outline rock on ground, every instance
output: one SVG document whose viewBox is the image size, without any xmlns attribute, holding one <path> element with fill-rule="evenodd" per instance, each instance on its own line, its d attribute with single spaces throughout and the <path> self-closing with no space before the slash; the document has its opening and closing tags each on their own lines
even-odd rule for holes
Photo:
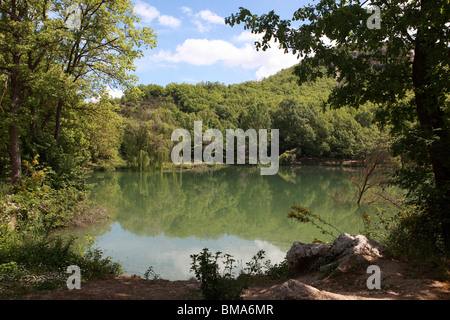
<svg viewBox="0 0 450 320">
<path fill-rule="evenodd" d="M 311 286 L 294 279 L 290 279 L 278 287 L 277 291 L 280 299 L 283 300 L 346 300 L 351 299 L 343 295 L 329 292 L 317 289 Z"/>
<path fill-rule="evenodd" d="M 382 246 L 373 240 L 361 235 L 354 236 L 343 232 L 339 237 L 335 239 L 332 245 L 320 243 L 306 244 L 299 242 L 295 242 L 291 248 L 287 253 L 286 258 L 290 274 L 294 275 L 315 270 L 316 269 L 323 271 L 327 269 L 332 268 L 341 272 L 347 272 L 354 269 L 360 265 L 364 265 L 376 258 L 381 258 L 383 249 Z"/>
</svg>

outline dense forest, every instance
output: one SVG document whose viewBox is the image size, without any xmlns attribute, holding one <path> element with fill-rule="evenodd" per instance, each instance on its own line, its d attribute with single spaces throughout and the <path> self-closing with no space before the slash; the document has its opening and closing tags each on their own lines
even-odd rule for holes
<svg viewBox="0 0 450 320">
<path fill-rule="evenodd" d="M 355 159 L 364 157 L 380 133 L 374 122 L 374 109 L 367 105 L 358 110 L 347 108 L 331 110 L 325 101 L 335 83 L 331 78 L 298 86 L 292 67 L 259 82 L 253 81 L 227 86 L 218 83 L 182 84 L 170 84 L 164 88 L 156 85 L 141 85 L 126 92 L 122 100 L 113 102 L 117 107 L 118 121 L 122 123 L 122 135 L 111 141 L 111 149 L 100 152 L 96 146 L 90 147 L 92 160 L 96 161 L 117 154 L 128 162 L 127 164 L 138 170 L 154 167 L 170 161 L 170 151 L 174 144 L 171 140 L 171 133 L 178 128 L 183 128 L 193 131 L 193 122 L 199 120 L 203 122 L 203 130 L 210 128 L 219 129 L 225 136 L 225 129 L 280 129 L 280 154 L 287 152 L 281 159 L 286 162 L 293 161 L 297 157 L 325 157 Z M 117 151 L 113 148 L 121 143 L 121 147 Z"/>
<path fill-rule="evenodd" d="M 285 162 L 293 161 L 297 157 L 362 159 L 381 134 L 375 123 L 375 108 L 368 104 L 358 109 L 349 108 L 331 109 L 326 100 L 336 82 L 329 78 L 299 86 L 291 68 L 258 82 L 252 81 L 228 86 L 218 83 L 180 84 L 172 83 L 165 87 L 154 85 L 139 85 L 126 91 L 121 99 L 112 99 L 105 96 L 98 102 L 87 102 L 72 111 L 63 114 L 58 141 L 54 140 L 55 124 L 47 124 L 49 115 L 42 119 L 34 118 L 21 142 L 23 149 L 22 158 L 31 163 L 35 156 L 39 155 L 41 165 L 49 167 L 55 176 L 63 177 L 89 165 L 102 164 L 113 168 L 115 163 L 120 166 L 138 170 L 150 170 L 171 162 L 170 153 L 174 144 L 171 140 L 171 133 L 178 128 L 185 128 L 192 131 L 194 121 L 203 121 L 203 129 L 216 128 L 225 133 L 225 129 L 280 129 L 280 153 Z M 1 160 L 1 172 L 8 177 L 9 167 L 8 144 L 4 142 Z M 1 137 L 7 137 L 7 128 L 3 127 L 4 133 Z"/>
</svg>

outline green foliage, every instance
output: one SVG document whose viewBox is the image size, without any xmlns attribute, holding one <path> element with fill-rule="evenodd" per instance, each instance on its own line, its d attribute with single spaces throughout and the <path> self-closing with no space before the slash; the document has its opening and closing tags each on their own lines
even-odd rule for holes
<svg viewBox="0 0 450 320">
<path fill-rule="evenodd" d="M 378 131 L 373 122 L 375 117 L 373 109 L 365 106 L 358 113 L 346 108 L 331 110 L 323 105 L 335 84 L 331 79 L 325 78 L 313 83 L 305 83 L 299 88 L 293 73 L 294 68 L 289 68 L 259 82 L 252 81 L 239 84 L 226 86 L 218 83 L 202 83 L 194 85 L 172 83 L 165 88 L 153 85 L 142 85 L 129 89 L 121 100 L 120 113 L 124 118 L 125 128 L 121 150 L 122 155 L 132 168 L 140 171 L 155 167 L 155 165 L 168 160 L 173 143 L 170 139 L 173 129 L 184 128 L 193 131 L 193 121 L 198 120 L 203 121 L 203 127 L 219 129 L 225 136 L 225 129 L 267 129 L 272 128 L 280 130 L 280 153 L 296 148 L 297 156 L 318 158 L 323 157 L 350 158 L 361 157 L 374 132 Z"/>
<path fill-rule="evenodd" d="M 335 227 L 334 225 L 327 221 L 319 215 L 314 214 L 308 209 L 304 207 L 297 205 L 290 206 L 293 211 L 287 214 L 287 218 L 291 219 L 295 219 L 297 221 L 301 223 L 310 223 L 320 230 L 322 234 L 331 236 L 332 240 L 336 239 L 342 232 Z M 317 239 L 314 239 L 314 242 L 323 242 Z M 332 232 L 339 232 L 336 234 Z"/>
<path fill-rule="evenodd" d="M 298 149 L 294 149 L 292 150 L 288 150 L 281 154 L 279 158 L 279 162 L 281 165 L 285 165 L 293 163 L 296 159 L 297 155 L 296 156 L 297 150 Z"/>
<path fill-rule="evenodd" d="M 413 261 L 425 261 L 440 264 L 445 263 L 445 248 L 440 227 L 440 222 L 435 220 L 432 214 L 416 206 L 410 206 L 397 213 L 397 223 L 392 227 L 389 235 L 386 240 L 386 245 L 395 256 L 406 258 Z"/>
<path fill-rule="evenodd" d="M 0 279 L 6 276 L 14 276 L 12 277 L 20 276 L 21 274 L 19 267 L 15 261 L 11 262 L 5 263 L 0 264 Z"/>
<path fill-rule="evenodd" d="M 104 257 L 104 253 L 101 249 L 94 248 L 95 238 L 90 237 L 85 251 L 81 253 L 81 261 L 79 261 L 77 265 L 83 270 L 83 275 L 87 276 L 88 279 L 93 278 L 106 278 L 122 274 L 122 269 L 120 264 L 116 262 L 112 261 L 112 257 Z"/>
<path fill-rule="evenodd" d="M 242 300 L 241 294 L 243 290 L 247 288 L 251 280 L 251 276 L 264 274 L 264 268 L 267 269 L 266 274 L 273 278 L 280 278 L 287 275 L 287 266 L 286 262 L 282 262 L 278 265 L 272 266 L 269 259 L 264 264 L 265 253 L 262 249 L 254 255 L 250 261 L 246 263 L 246 267 L 241 272 L 239 276 L 235 277 L 234 269 L 236 268 L 235 261 L 231 255 L 217 252 L 213 255 L 207 248 L 204 248 L 201 253 L 191 255 L 192 262 L 191 269 L 195 274 L 196 278 L 201 282 L 201 291 L 204 299 L 209 300 Z M 219 259 L 224 259 L 223 264 L 223 268 L 222 275 L 220 272 Z"/>
<path fill-rule="evenodd" d="M 23 232 L 6 234 L 2 233 L 0 240 L 1 249 L 0 254 L 0 279 L 2 283 L 2 297 L 8 296 L 21 295 L 34 290 L 44 290 L 56 288 L 63 288 L 66 284 L 67 274 L 65 273 L 68 266 L 73 265 L 79 266 L 82 271 L 82 282 L 94 278 L 105 278 L 122 274 L 120 265 L 111 261 L 109 257 L 104 258 L 102 251 L 88 247 L 85 253 L 79 253 L 73 248 L 74 238 L 66 240 L 59 237 L 48 237 L 44 235 L 33 235 Z"/>
<path fill-rule="evenodd" d="M 284 260 L 277 264 L 272 264 L 270 260 L 267 260 L 265 264 L 266 269 L 265 274 L 269 276 L 270 278 L 274 280 L 279 279 L 284 279 L 288 278 L 289 274 L 289 271 L 286 258 Z"/>
<path fill-rule="evenodd" d="M 153 280 L 157 280 L 160 279 L 160 275 L 158 274 L 154 271 L 152 266 L 150 266 L 146 271 L 144 274 L 144 277 L 147 281 L 150 277 L 151 276 Z"/>
<path fill-rule="evenodd" d="M 0 6 L 1 15 L 0 26 L 0 67 L 2 71 L 1 82 L 6 84 L 2 96 L 1 133 L 9 137 L 9 149 L 0 151 L 9 153 L 9 165 L 1 157 L 0 165 L 12 178 L 12 184 L 17 183 L 21 178 L 21 160 L 39 153 L 44 162 L 55 171 L 57 176 L 61 173 L 69 175 L 62 177 L 71 179 L 70 173 L 64 172 L 76 161 L 77 166 L 82 166 L 80 158 L 86 160 L 89 154 L 95 162 L 99 157 L 110 158 L 115 156 L 118 142 L 115 135 L 105 136 L 113 130 L 114 121 L 106 122 L 100 116 L 91 120 L 86 101 L 95 94 L 104 95 L 106 87 L 126 87 L 134 83 L 136 77 L 130 73 L 134 70 L 134 60 L 141 57 L 143 53 L 142 47 L 151 48 L 156 45 L 156 36 L 151 28 L 139 26 L 139 19 L 133 11 L 131 0 L 107 1 L 86 0 L 81 4 L 75 1 L 58 1 L 28 1 L 20 4 L 15 1 L 1 1 Z M 84 6 L 80 11 L 80 23 L 75 29 L 67 26 L 68 15 L 66 10 L 72 5 Z M 110 120 L 114 118 L 114 114 L 104 113 Z M 87 131 L 81 124 L 90 124 Z M 102 130 L 95 126 L 101 125 Z"/>
<path fill-rule="evenodd" d="M 322 143 L 326 143 L 325 141 L 321 141 L 319 135 L 327 135 L 326 129 L 319 126 L 321 119 L 318 117 L 323 115 L 319 113 L 317 108 L 313 108 L 304 106 L 299 106 L 295 100 L 284 100 L 273 114 L 273 128 L 279 128 L 280 132 L 280 150 L 290 150 L 296 148 L 298 148 L 297 154 L 304 156 L 312 156 L 314 155 L 319 157 L 323 154 L 325 150 L 321 151 Z"/>
<path fill-rule="evenodd" d="M 88 210 L 85 192 L 77 188 L 71 184 L 65 186 L 65 188 L 56 189 L 53 187 L 54 183 L 51 178 L 52 174 L 47 168 L 42 168 L 38 161 L 39 156 L 37 154 L 31 163 L 24 160 L 25 171 L 22 179 L 19 183 L 12 187 L 9 195 L 4 200 L 5 217 L 9 219 L 16 229 L 36 233 L 46 233 L 50 230 L 55 228 L 69 225 L 77 218 L 84 215 Z"/>
<path fill-rule="evenodd" d="M 99 103 L 93 104 L 89 104 L 89 107 L 92 108 L 91 115 L 85 119 L 85 134 L 87 142 L 87 149 L 89 153 L 91 162 L 96 163 L 101 160 L 109 161 L 118 158 L 119 154 L 118 153 L 123 137 L 124 126 L 122 117 L 118 114 L 116 105 L 106 99 L 102 99 Z"/>
<path fill-rule="evenodd" d="M 218 252 L 214 255 L 206 248 L 199 254 L 194 254 L 190 256 L 192 260 L 191 269 L 195 274 L 197 280 L 201 282 L 201 289 L 204 300 L 241 300 L 240 293 L 244 288 L 244 284 L 240 283 L 240 281 L 234 278 L 233 273 L 234 264 L 235 260 L 230 255 L 226 254 L 222 256 L 222 252 Z M 218 262 L 220 258 L 225 258 L 223 275 L 220 274 Z"/>
</svg>

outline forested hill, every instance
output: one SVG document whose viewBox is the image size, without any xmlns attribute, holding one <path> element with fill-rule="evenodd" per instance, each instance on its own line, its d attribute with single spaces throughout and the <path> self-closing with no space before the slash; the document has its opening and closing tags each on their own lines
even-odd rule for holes
<svg viewBox="0 0 450 320">
<path fill-rule="evenodd" d="M 121 99 L 112 99 L 105 96 L 97 102 L 74 101 L 62 113 L 60 126 L 55 125 L 55 110 L 49 107 L 32 115 L 22 114 L 21 131 L 22 159 L 31 163 L 38 154 L 40 166 L 48 168 L 54 181 L 77 180 L 79 169 L 91 163 L 108 166 L 112 163 L 126 164 L 130 169 L 147 170 L 171 161 L 170 154 L 175 143 L 170 140 L 174 129 L 183 128 L 193 131 L 194 121 L 202 120 L 204 130 L 211 128 L 220 129 L 225 135 L 225 129 L 267 129 L 272 128 L 280 130 L 280 152 L 282 161 L 292 160 L 296 157 L 356 158 L 362 156 L 377 136 L 378 131 L 373 123 L 374 109 L 368 106 L 362 106 L 357 110 L 349 108 L 331 109 L 326 104 L 327 98 L 335 84 L 334 80 L 326 78 L 299 86 L 290 68 L 261 81 L 252 81 L 230 85 L 207 82 L 196 84 L 170 84 L 165 87 L 152 84 L 136 86 L 126 91 Z M 1 124 L 0 176 L 9 176 L 11 168 L 8 153 L 8 121 Z"/>
<path fill-rule="evenodd" d="M 378 130 L 373 124 L 373 111 L 366 105 L 357 110 L 348 108 L 332 110 L 326 105 L 327 98 L 335 84 L 334 80 L 326 78 L 299 86 L 291 67 L 261 81 L 251 81 L 227 86 L 219 83 L 204 82 L 194 85 L 184 83 L 180 84 L 170 84 L 165 87 L 154 85 L 140 85 L 127 91 L 120 101 L 119 113 L 123 122 L 123 133 L 120 154 L 131 166 L 141 170 L 170 160 L 170 153 L 173 143 L 170 139 L 173 129 L 184 128 L 192 131 L 194 121 L 201 120 L 203 124 L 203 130 L 210 128 L 220 129 L 224 134 L 225 129 L 240 128 L 245 130 L 250 129 L 275 128 L 280 130 L 280 153 L 292 150 L 288 156 L 315 157 L 355 158 L 363 155 Z"/>
</svg>

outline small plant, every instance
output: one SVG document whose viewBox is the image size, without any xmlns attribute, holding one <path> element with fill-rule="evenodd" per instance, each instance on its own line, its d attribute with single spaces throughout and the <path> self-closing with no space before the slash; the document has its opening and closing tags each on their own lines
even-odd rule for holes
<svg viewBox="0 0 450 320">
<path fill-rule="evenodd" d="M 148 281 L 151 276 L 153 280 L 157 280 L 161 279 L 160 275 L 156 273 L 153 269 L 153 266 L 150 266 L 146 271 L 144 274 L 144 278 Z"/>
<path fill-rule="evenodd" d="M 206 247 L 200 254 L 189 256 L 193 259 L 191 269 L 195 274 L 196 278 L 201 282 L 201 289 L 204 300 L 240 300 L 240 294 L 243 288 L 237 285 L 233 275 L 233 268 L 235 260 L 229 255 L 222 256 L 222 252 L 217 252 L 213 255 Z M 218 262 L 221 257 L 225 258 L 225 266 L 223 276 L 219 272 L 219 266 Z"/>
<path fill-rule="evenodd" d="M 118 275 L 122 274 L 122 267 L 119 263 L 112 261 L 112 257 L 104 257 L 104 252 L 101 250 L 93 247 L 96 238 L 88 236 L 88 242 L 86 251 L 83 255 L 84 259 L 84 265 L 82 268 L 86 274 L 90 277 L 106 278 L 112 275 Z M 83 266 L 78 263 L 80 267 Z"/>
<path fill-rule="evenodd" d="M 48 192 L 49 188 L 45 183 L 47 172 L 47 168 L 39 169 L 39 163 L 38 161 L 39 155 L 36 155 L 31 162 L 31 163 L 26 160 L 23 160 L 23 165 L 25 168 L 24 172 L 23 177 L 18 184 L 13 187 L 13 190 L 16 194 L 24 196 L 31 194 L 42 197 Z"/>
<path fill-rule="evenodd" d="M 314 214 L 308 209 L 299 205 L 295 205 L 290 208 L 294 211 L 289 212 L 286 218 L 294 219 L 302 223 L 310 223 L 320 230 L 321 233 L 325 235 L 328 234 L 334 239 L 338 236 L 333 233 L 333 230 L 338 232 L 338 234 L 343 233 L 334 226 L 322 218 L 318 215 Z M 319 240 L 315 239 L 315 242 L 322 242 Z"/>
<path fill-rule="evenodd" d="M 273 265 L 272 265 L 270 260 L 268 260 L 265 264 L 266 270 L 265 274 L 269 276 L 272 279 L 283 279 L 288 278 L 289 274 L 288 266 L 287 264 L 287 260 L 284 260 L 277 264 Z"/>
<path fill-rule="evenodd" d="M 59 287 L 64 288 L 66 284 L 67 276 L 66 270 L 69 265 L 79 266 L 82 271 L 82 282 L 94 278 L 107 278 L 121 274 L 120 265 L 111 261 L 110 257 L 104 259 L 102 251 L 92 248 L 93 242 L 93 237 L 86 252 L 77 252 L 73 246 L 75 238 L 65 239 L 58 237 L 50 237 L 42 234 L 38 235 L 22 234 L 15 232 L 14 236 L 0 237 L 0 288 L 2 297 L 19 296 L 35 290 L 51 289 Z"/>
<path fill-rule="evenodd" d="M 236 260 L 230 255 L 217 252 L 213 255 L 206 247 L 200 254 L 191 255 L 192 261 L 191 271 L 195 273 L 196 279 L 201 282 L 201 291 L 204 299 L 209 300 L 242 300 L 241 292 L 248 287 L 251 275 L 263 273 L 263 264 L 261 264 L 265 254 L 263 250 L 259 251 L 250 261 L 246 263 L 247 267 L 242 270 L 239 276 L 235 277 L 235 264 Z M 224 266 L 222 274 L 220 274 L 219 259 L 225 259 L 223 262 Z"/>
<path fill-rule="evenodd" d="M 13 261 L 11 262 L 0 264 L 0 279 L 2 279 L 5 277 L 14 277 L 18 275 L 20 276 L 21 274 L 19 267 L 16 262 Z"/>
</svg>

